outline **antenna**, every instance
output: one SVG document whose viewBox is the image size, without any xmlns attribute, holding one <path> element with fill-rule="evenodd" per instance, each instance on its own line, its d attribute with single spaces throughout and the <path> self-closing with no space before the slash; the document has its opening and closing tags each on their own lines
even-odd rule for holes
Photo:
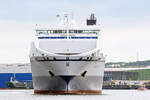
<svg viewBox="0 0 150 100">
<path fill-rule="evenodd" d="M 139 61 L 139 53 L 138 51 L 136 55 L 137 57 L 137 61 Z"/>
</svg>

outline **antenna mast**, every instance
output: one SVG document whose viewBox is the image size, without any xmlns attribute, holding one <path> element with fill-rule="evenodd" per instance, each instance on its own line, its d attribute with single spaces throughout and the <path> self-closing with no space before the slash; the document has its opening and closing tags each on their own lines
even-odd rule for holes
<svg viewBox="0 0 150 100">
<path fill-rule="evenodd" d="M 137 52 L 137 61 L 139 61 L 139 52 Z"/>
</svg>

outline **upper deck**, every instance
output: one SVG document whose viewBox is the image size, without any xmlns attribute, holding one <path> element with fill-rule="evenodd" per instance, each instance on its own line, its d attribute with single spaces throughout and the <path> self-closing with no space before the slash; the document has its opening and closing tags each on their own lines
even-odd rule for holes
<svg viewBox="0 0 150 100">
<path fill-rule="evenodd" d="M 69 30 L 36 30 L 36 34 L 38 37 L 38 39 L 97 39 L 99 35 L 100 30 L 80 30 L 82 29 L 78 30 L 76 29 L 73 29 Z"/>
<path fill-rule="evenodd" d="M 91 15 L 90 19 L 87 19 L 87 24 L 82 26 L 83 25 L 77 25 L 75 21 L 73 19 L 69 19 L 67 16 L 67 18 L 63 18 L 56 26 L 52 25 L 53 26 L 37 26 L 36 31 L 36 36 L 38 36 L 38 39 L 97 39 L 100 33 L 99 25 L 96 25 L 96 17 L 95 19 L 94 14 L 91 14 Z"/>
<path fill-rule="evenodd" d="M 45 30 L 39 29 L 41 30 L 36 30 L 37 35 L 47 35 L 60 34 L 65 34 L 69 33 L 70 34 L 86 34 L 90 35 L 91 34 L 97 34 L 95 35 L 99 34 L 99 31 L 101 31 L 97 29 L 95 30 L 86 30 L 88 29 L 84 30 L 78 29 L 64 30 L 66 29 L 62 30 L 54 30 L 56 29 L 50 30 Z"/>
<path fill-rule="evenodd" d="M 97 39 L 99 34 L 100 30 L 96 29 L 98 30 L 85 30 L 77 29 L 79 30 L 75 29 L 65 30 L 66 29 L 62 30 L 58 30 L 52 29 L 54 30 L 36 30 L 36 36 L 38 36 L 38 39 Z"/>
<path fill-rule="evenodd" d="M 49 52 L 55 54 L 81 54 L 87 52 L 91 52 L 89 51 L 95 50 L 99 48 L 99 41 L 100 31 L 99 26 L 97 26 L 95 22 L 91 22 L 87 23 L 90 25 L 80 26 L 82 25 L 77 26 L 73 20 L 71 20 L 65 19 L 61 21 L 56 27 L 52 26 L 42 26 L 36 28 L 36 34 L 35 39 L 36 39 L 35 43 L 36 47 L 43 51 Z M 89 20 L 92 21 L 92 19 Z"/>
</svg>

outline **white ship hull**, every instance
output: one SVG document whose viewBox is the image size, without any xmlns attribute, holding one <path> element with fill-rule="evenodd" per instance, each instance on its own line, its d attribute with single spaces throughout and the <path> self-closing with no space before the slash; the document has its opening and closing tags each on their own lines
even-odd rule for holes
<svg viewBox="0 0 150 100">
<path fill-rule="evenodd" d="M 67 59 L 63 59 L 57 60 L 57 58 L 54 60 L 48 60 L 52 57 L 50 57 L 47 59 L 46 59 L 42 57 L 32 57 L 31 60 L 31 66 L 33 78 L 33 82 L 35 93 L 66 93 L 91 94 L 100 94 L 102 90 L 103 77 L 104 69 L 104 61 L 99 59 L 97 60 L 90 60 L 82 59 L 77 60 L 77 59 L 65 61 Z"/>
</svg>

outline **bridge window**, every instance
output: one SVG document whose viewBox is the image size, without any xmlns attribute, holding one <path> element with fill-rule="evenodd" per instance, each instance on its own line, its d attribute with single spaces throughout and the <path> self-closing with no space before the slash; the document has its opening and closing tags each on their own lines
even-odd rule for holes
<svg viewBox="0 0 150 100">
<path fill-rule="evenodd" d="M 42 34 L 48 34 L 46 30 L 36 30 L 37 34 L 41 35 Z"/>
<path fill-rule="evenodd" d="M 82 33 L 84 31 L 82 30 L 69 30 L 69 33 Z"/>
<path fill-rule="evenodd" d="M 98 34 L 100 30 L 69 30 L 69 33 L 75 33 L 88 34 L 93 34 L 91 33 L 95 34 Z"/>
<path fill-rule="evenodd" d="M 67 33 L 67 30 L 36 30 L 37 34 L 41 35 L 42 33 L 42 35 L 55 34 Z"/>
<path fill-rule="evenodd" d="M 45 35 L 54 34 L 58 34 L 67 33 L 67 30 L 36 30 L 37 34 L 42 35 L 40 34 Z M 69 33 L 73 33 L 82 34 L 98 34 L 100 30 L 69 30 Z"/>
</svg>

